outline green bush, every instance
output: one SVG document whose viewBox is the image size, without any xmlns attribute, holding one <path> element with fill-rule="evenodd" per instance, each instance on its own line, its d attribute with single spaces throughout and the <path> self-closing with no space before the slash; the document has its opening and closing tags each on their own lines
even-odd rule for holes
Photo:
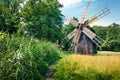
<svg viewBox="0 0 120 80">
<path fill-rule="evenodd" d="M 21 37 L 13 35 L 12 36 L 8 35 L 6 37 L 0 40 L 0 80 L 44 80 L 44 76 L 47 68 L 49 65 L 61 57 L 58 56 L 60 55 L 60 51 L 55 46 L 53 43 L 45 41 L 40 41 L 36 39 L 27 37 Z"/>
</svg>

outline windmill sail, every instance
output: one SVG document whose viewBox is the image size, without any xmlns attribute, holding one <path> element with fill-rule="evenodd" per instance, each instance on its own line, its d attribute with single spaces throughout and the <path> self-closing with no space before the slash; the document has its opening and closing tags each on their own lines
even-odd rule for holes
<svg viewBox="0 0 120 80">
<path fill-rule="evenodd" d="M 83 31 L 83 33 L 91 39 L 98 47 L 102 46 L 105 41 L 94 33 L 87 28 L 84 28 Z"/>
<path fill-rule="evenodd" d="M 69 22 L 74 26 L 77 27 L 78 26 L 78 22 L 74 19 L 71 18 Z"/>
<path fill-rule="evenodd" d="M 76 52 L 78 41 L 79 43 L 79 39 L 82 31 L 80 29 L 76 29 L 76 32 L 74 36 L 73 43 L 71 45 L 70 50 L 74 51 L 73 50 Z"/>
<path fill-rule="evenodd" d="M 75 42 L 73 43 L 77 45 L 78 44 L 81 32 L 82 31 L 78 29 L 76 32 L 73 42 Z"/>
<path fill-rule="evenodd" d="M 99 19 L 110 13 L 110 10 L 107 8 L 105 8 L 97 14 L 92 17 L 86 21 L 85 20 L 84 26 L 83 33 L 89 37 L 98 47 L 102 46 L 105 41 L 94 33 L 87 28 L 85 27 L 87 26 L 93 22 L 94 22 Z"/>
<path fill-rule="evenodd" d="M 70 39 L 74 37 L 76 33 L 77 29 L 74 29 L 72 32 L 67 35 L 68 39 Z"/>
<path fill-rule="evenodd" d="M 85 27 L 99 19 L 105 16 L 110 13 L 110 10 L 107 8 L 105 8 L 102 10 L 97 14 L 92 17 L 86 21 L 85 21 L 84 25 Z"/>
<path fill-rule="evenodd" d="M 80 23 L 83 24 L 86 17 L 88 13 L 89 5 L 90 7 L 91 0 L 90 0 L 87 5 L 85 9 L 83 11 L 82 16 L 80 20 Z"/>
</svg>

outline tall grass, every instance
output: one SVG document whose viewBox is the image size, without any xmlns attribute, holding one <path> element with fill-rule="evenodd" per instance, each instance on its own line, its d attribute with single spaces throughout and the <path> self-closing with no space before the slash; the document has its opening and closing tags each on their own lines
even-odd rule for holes
<svg viewBox="0 0 120 80">
<path fill-rule="evenodd" d="M 45 41 L 40 41 L 36 39 L 28 37 L 21 37 L 13 35 L 12 35 L 0 34 L 2 35 L 6 35 L 0 39 L 0 80 L 44 80 L 44 75 L 48 66 L 55 61 L 60 58 L 59 55 L 60 55 L 60 51 L 57 49 L 53 43 Z"/>
<path fill-rule="evenodd" d="M 59 61 L 58 64 L 57 64 L 55 69 L 56 71 L 54 77 L 55 75 L 56 80 L 120 80 L 120 56 L 96 56 L 80 55 L 73 55 L 69 56 Z"/>
</svg>

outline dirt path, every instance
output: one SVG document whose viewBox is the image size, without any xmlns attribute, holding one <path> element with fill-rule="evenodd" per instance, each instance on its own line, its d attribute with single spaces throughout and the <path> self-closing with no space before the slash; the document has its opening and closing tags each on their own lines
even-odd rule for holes
<svg viewBox="0 0 120 80">
<path fill-rule="evenodd" d="M 54 63 L 48 67 L 48 69 L 45 76 L 45 80 L 55 80 L 53 77 L 54 72 L 54 68 L 57 63 L 56 61 L 55 63 Z"/>
</svg>

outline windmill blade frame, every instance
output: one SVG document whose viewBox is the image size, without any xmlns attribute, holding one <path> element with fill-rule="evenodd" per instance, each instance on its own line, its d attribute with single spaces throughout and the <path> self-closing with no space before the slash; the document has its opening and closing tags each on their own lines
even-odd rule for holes
<svg viewBox="0 0 120 80">
<path fill-rule="evenodd" d="M 99 47 L 101 47 L 105 42 L 105 41 L 94 33 L 90 30 L 88 28 L 84 28 L 82 32 L 88 37 Z"/>
<path fill-rule="evenodd" d="M 74 19 L 67 16 L 64 16 L 64 21 L 68 21 L 70 23 L 75 27 L 78 26 L 78 21 Z"/>
<path fill-rule="evenodd" d="M 72 32 L 67 35 L 67 38 L 70 39 L 74 37 L 76 33 L 77 29 L 74 29 Z"/>
<path fill-rule="evenodd" d="M 80 35 L 81 37 L 81 32 L 83 32 L 79 29 L 77 29 L 75 36 L 73 40 L 74 44 L 76 44 L 77 45 L 79 41 Z"/>
<path fill-rule="evenodd" d="M 94 22 L 107 15 L 111 12 L 110 11 L 107 7 L 103 9 L 100 11 L 100 12 L 93 16 L 89 19 L 85 21 L 84 25 L 85 27 Z"/>
<path fill-rule="evenodd" d="M 78 25 L 78 22 L 74 19 L 72 18 L 68 21 L 75 27 L 79 26 Z"/>
</svg>

